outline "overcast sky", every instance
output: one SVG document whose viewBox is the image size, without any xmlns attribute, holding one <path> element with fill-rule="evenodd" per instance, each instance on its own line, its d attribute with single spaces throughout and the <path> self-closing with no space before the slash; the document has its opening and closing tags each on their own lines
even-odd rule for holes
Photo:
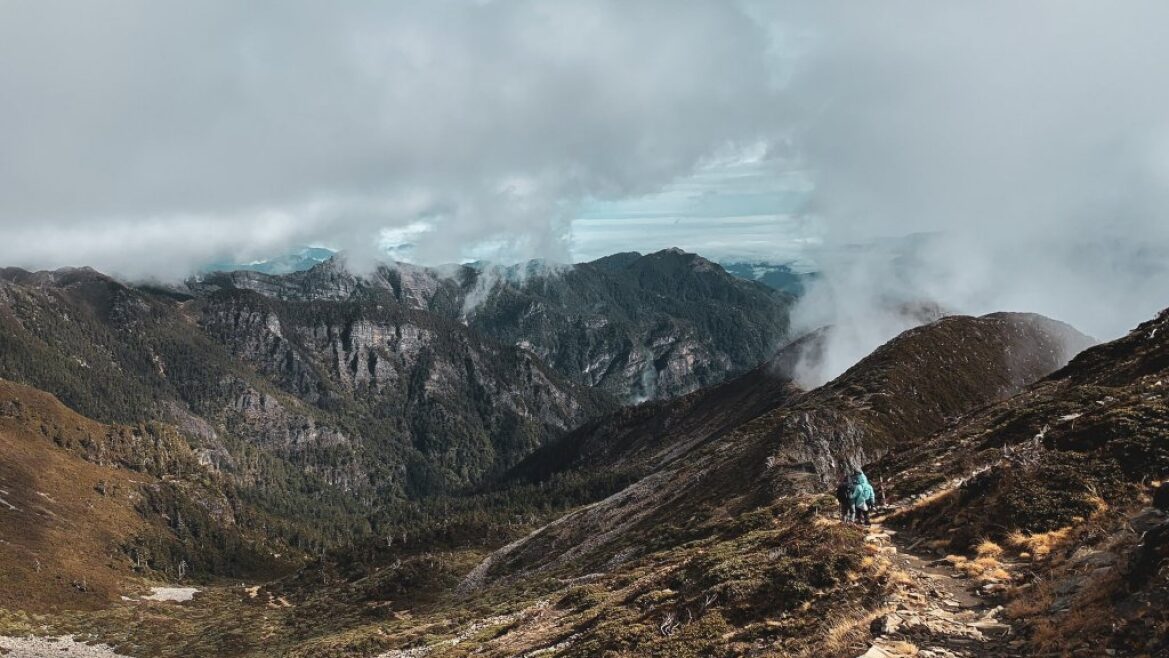
<svg viewBox="0 0 1169 658">
<path fill-rule="evenodd" d="M 415 261 L 442 262 L 471 258 L 592 258 L 612 251 L 680 246 L 716 257 L 815 260 L 841 283 L 821 294 L 814 320 L 889 294 L 930 295 L 956 310 L 1033 309 L 1069 319 L 1105 338 L 1169 303 L 1164 267 L 1169 179 L 1169 3 L 1135 0 L 1112 4 L 1085 0 L 806 2 L 710 0 L 316 1 L 0 1 L 0 264 L 39 268 L 86 264 L 128 277 L 182 277 L 210 261 L 247 261 L 308 243 L 346 249 L 355 265 L 372 263 L 388 247 L 409 242 Z M 841 245 L 917 233 L 935 234 L 910 274 L 888 275 Z"/>
<path fill-rule="evenodd" d="M 133 275 L 182 273 L 212 257 L 253 257 L 301 243 L 329 244 L 369 258 L 381 232 L 412 235 L 420 261 L 458 261 L 484 244 L 496 245 L 500 257 L 571 258 L 570 221 L 594 203 L 653 193 L 706 162 L 775 143 L 781 107 L 773 40 L 766 27 L 733 2 L 655 0 L 319 2 L 156 1 L 68 2 L 0 2 L 0 220 L 5 233 L 0 262 L 40 266 L 84 263 Z"/>
</svg>

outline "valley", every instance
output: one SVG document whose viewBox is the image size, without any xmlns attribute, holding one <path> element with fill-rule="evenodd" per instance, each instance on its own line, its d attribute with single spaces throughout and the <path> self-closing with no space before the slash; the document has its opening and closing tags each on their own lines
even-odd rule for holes
<svg viewBox="0 0 1169 658">
<path fill-rule="evenodd" d="M 569 377 L 574 349 L 518 321 L 540 307 L 548 319 L 600 302 L 563 299 L 571 274 L 496 285 L 497 294 L 464 313 L 468 271 L 422 284 L 393 284 L 389 269 L 367 281 L 326 264 L 296 275 L 223 274 L 168 291 L 131 288 L 90 271 L 4 274 L 0 426 L 6 458 L 0 469 L 0 563 L 7 585 L 0 597 L 0 634 L 12 655 L 40 657 L 47 645 L 118 656 L 565 656 L 837 656 L 844 658 L 1088 655 L 1102 645 L 1119 655 L 1158 655 L 1169 626 L 1156 607 L 1169 591 L 1160 567 L 1169 520 L 1160 481 L 1169 474 L 1162 379 L 1169 376 L 1169 315 L 1163 314 L 1116 341 L 1100 345 L 1068 325 L 1030 313 L 948 316 L 903 333 L 824 386 L 804 391 L 794 372 L 824 348 L 827 329 L 777 342 L 768 356 L 707 384 L 627 407 L 613 392 L 619 381 L 626 401 L 640 393 L 630 380 Z M 744 303 L 737 295 L 771 295 L 688 256 L 666 251 L 640 267 L 666 268 L 639 276 L 633 300 L 667 280 L 691 277 L 711 305 Z M 863 467 L 880 489 L 879 525 L 869 528 L 839 522 L 831 490 L 838 477 Z M 701 340 L 705 350 L 747 349 L 773 325 L 750 325 L 739 343 L 666 303 L 675 341 Z M 686 361 L 696 382 L 712 375 L 702 359 Z M 608 344 L 605 332 L 583 335 L 596 350 Z M 678 342 L 661 353 L 668 375 Z M 593 269 L 631 267 L 625 258 Z M 480 329 L 475 314 L 495 318 Z"/>
</svg>

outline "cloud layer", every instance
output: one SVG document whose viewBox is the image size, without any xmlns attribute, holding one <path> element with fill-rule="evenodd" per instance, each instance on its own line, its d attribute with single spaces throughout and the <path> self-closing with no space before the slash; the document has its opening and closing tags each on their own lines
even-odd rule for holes
<svg viewBox="0 0 1169 658">
<path fill-rule="evenodd" d="M 325 241 L 356 253 L 370 252 L 380 232 L 424 220 L 435 227 L 416 244 L 421 259 L 455 259 L 464 245 L 492 239 L 520 255 L 566 256 L 567 221 L 578 199 L 618 197 L 657 189 L 720 148 L 770 139 L 779 95 L 772 82 L 767 31 L 734 4 L 717 2 L 621 1 L 397 2 L 153 2 L 79 3 L 74 2 L 4 3 L 0 23 L 0 144 L 0 228 L 5 233 L 0 262 L 44 266 L 84 263 L 129 274 L 181 274 L 213 255 L 243 258 L 295 243 Z"/>
<path fill-rule="evenodd" d="M 44 0 L 0 4 L 0 264 L 39 267 L 87 264 L 126 276 L 182 277 L 207 261 L 261 258 L 295 244 L 320 243 L 348 250 L 355 266 L 375 258 L 385 243 L 409 241 L 418 260 L 436 263 L 471 256 L 570 258 L 572 219 L 585 207 L 577 251 L 615 249 L 668 223 L 689 248 L 764 255 L 771 245 L 806 246 L 826 273 L 796 318 L 806 326 L 829 321 L 844 327 L 824 378 L 917 320 L 902 313 L 905 304 L 929 299 L 952 311 L 1028 310 L 1050 314 L 1107 339 L 1169 304 L 1169 42 L 1162 38 L 1169 5 L 1143 0 L 1107 4 L 1085 0 L 957 3 L 902 0 L 864 4 L 849 2 L 538 0 L 319 3 L 302 0 L 84 3 Z M 741 233 L 732 243 L 704 230 L 714 216 Z M 892 244 L 874 239 L 915 233 L 925 236 Z M 756 183 L 746 184 L 735 175 L 745 165 Z M 709 190 L 733 190 L 721 198 L 702 196 Z"/>
<path fill-rule="evenodd" d="M 805 5 L 781 17 L 788 25 L 801 26 L 810 44 L 789 89 L 799 130 L 797 142 L 816 188 L 814 206 L 828 240 L 821 261 L 828 276 L 800 310 L 807 325 L 832 320 L 844 326 L 822 378 L 832 376 L 915 320 L 902 314 L 902 301 L 928 298 L 955 312 L 981 313 L 999 310 L 1035 311 L 1068 321 L 1100 338 L 1113 338 L 1169 304 L 1169 85 L 1169 47 L 1160 30 L 1169 20 L 1169 4 L 1150 2 L 1103 3 L 1074 1 L 946 3 L 896 1 L 862 6 L 829 2 Z M 847 244 L 918 232 L 929 233 L 889 248 L 845 249 Z"/>
</svg>

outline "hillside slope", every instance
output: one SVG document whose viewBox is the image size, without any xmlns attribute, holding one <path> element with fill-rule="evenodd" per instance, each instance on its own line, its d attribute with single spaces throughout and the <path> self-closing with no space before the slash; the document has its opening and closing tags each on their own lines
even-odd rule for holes
<svg viewBox="0 0 1169 658">
<path fill-rule="evenodd" d="M 622 493 L 566 517 L 495 556 L 485 575 L 490 578 L 568 565 L 579 575 L 606 562 L 625 549 L 637 550 L 638 539 L 661 530 L 666 518 L 685 526 L 697 518 L 738 514 L 771 502 L 778 496 L 825 489 L 842 473 L 934 432 L 953 418 L 1018 392 L 1028 383 L 1058 368 L 1079 348 L 1090 341 L 1066 325 L 1033 315 L 996 314 L 979 318 L 952 316 L 901 335 L 825 386 L 791 398 L 743 422 L 714 442 L 688 442 L 686 435 L 671 435 L 671 444 L 690 448 Z M 774 386 L 789 386 L 780 379 Z M 556 546 L 572 547 L 560 552 Z"/>
<path fill-rule="evenodd" d="M 39 610 L 63 608 L 95 608 L 110 605 L 142 577 L 178 578 L 181 562 L 183 575 L 197 578 L 211 573 L 259 575 L 277 573 L 280 565 L 237 519 L 237 502 L 211 474 L 204 472 L 180 438 L 159 428 L 106 426 L 78 415 L 41 391 L 0 380 L 0 552 L 0 608 Z"/>
<path fill-rule="evenodd" d="M 512 485 L 468 499 L 446 499 L 427 512 L 430 518 L 492 523 L 426 535 L 394 533 L 318 559 L 292 577 L 265 586 L 253 600 L 226 590 L 186 610 L 168 612 L 169 628 L 183 629 L 183 650 L 259 655 L 428 657 L 541 655 L 588 656 L 780 655 L 853 658 L 868 647 L 869 623 L 899 582 L 895 564 L 856 527 L 836 523 L 830 489 L 835 477 L 853 466 L 896 456 L 1018 394 L 1032 381 L 1056 370 L 1085 339 L 1065 325 L 1032 315 L 997 314 L 981 318 L 951 317 L 902 335 L 821 389 L 800 393 L 779 370 L 758 370 L 716 388 L 676 400 L 617 413 L 579 429 L 571 443 L 549 445 L 512 472 Z M 124 624 L 130 611 L 115 610 L 101 616 L 99 636 L 170 656 L 178 650 Z M 568 496 L 565 488 L 617 468 L 634 479 L 601 500 L 587 496 L 604 489 L 585 486 L 582 499 Z M 282 629 L 263 643 L 198 631 L 207 620 L 226 618 L 243 628 Z M 551 500 L 578 500 L 586 503 L 545 523 Z"/>
<path fill-rule="evenodd" d="M 0 375 L 54 393 L 69 407 L 99 421 L 131 424 L 156 423 L 173 427 L 202 463 L 238 488 L 241 497 L 267 519 L 267 532 L 296 550 L 313 550 L 376 532 L 377 516 L 388 504 L 472 485 L 511 466 L 546 441 L 615 405 L 603 394 L 565 381 L 524 350 L 499 344 L 437 314 L 401 309 L 377 299 L 347 302 L 273 300 L 250 291 L 226 290 L 195 299 L 131 288 L 89 269 L 34 273 L 10 269 L 0 272 Z"/>
<path fill-rule="evenodd" d="M 1027 628 L 1030 652 L 1060 654 L 1108 650 L 1117 655 L 1163 655 L 1169 651 L 1169 582 L 1162 568 L 1169 553 L 1169 489 L 1160 484 L 1169 474 L 1169 310 L 1120 339 L 1083 352 L 1062 369 L 1021 394 L 977 413 L 908 451 L 887 457 L 876 468 L 890 477 L 892 495 L 905 498 L 909 509 L 900 514 L 900 522 L 933 542 L 938 551 L 973 555 L 993 544 L 1012 573 L 1002 590 L 1009 612 Z"/>
</svg>

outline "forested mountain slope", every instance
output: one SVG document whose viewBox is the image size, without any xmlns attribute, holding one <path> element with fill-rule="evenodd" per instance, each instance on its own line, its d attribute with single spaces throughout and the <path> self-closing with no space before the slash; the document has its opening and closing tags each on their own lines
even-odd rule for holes
<svg viewBox="0 0 1169 658">
<path fill-rule="evenodd" d="M 294 566 L 273 556 L 274 545 L 261 533 L 262 520 L 242 502 L 228 481 L 204 470 L 181 436 L 168 427 L 150 423 L 133 426 L 100 424 L 70 411 L 49 394 L 0 379 L 0 538 L 0 571 L 5 585 L 0 589 L 0 607 L 37 610 L 60 608 L 96 608 L 116 602 L 135 578 L 156 575 L 164 577 L 275 574 Z"/>
<path fill-rule="evenodd" d="M 275 521 L 270 533 L 300 550 L 374 532 L 378 511 L 391 502 L 469 486 L 514 464 L 542 443 L 615 405 L 604 394 L 564 381 L 529 352 L 494 342 L 442 316 L 369 301 L 279 301 L 249 291 L 227 290 L 189 299 L 129 287 L 88 269 L 35 273 L 6 269 L 0 277 L 0 376 L 48 391 L 77 411 L 102 422 L 172 425 L 208 472 L 218 473 L 238 487 L 240 495 Z"/>
</svg>

